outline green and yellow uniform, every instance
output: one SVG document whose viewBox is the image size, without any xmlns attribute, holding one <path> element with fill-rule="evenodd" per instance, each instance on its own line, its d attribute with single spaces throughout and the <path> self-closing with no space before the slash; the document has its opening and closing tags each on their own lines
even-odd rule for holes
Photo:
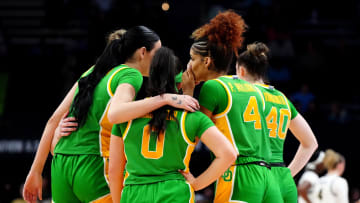
<svg viewBox="0 0 360 203">
<path fill-rule="evenodd" d="M 213 120 L 215 124 L 219 129 L 230 141 L 239 154 L 239 156 L 234 164 L 226 171 L 222 177 L 217 180 L 215 194 L 214 202 L 249 202 L 253 203 L 262 202 L 282 202 L 279 189 L 269 169 L 268 161 L 270 161 L 271 156 L 269 139 L 267 137 L 267 129 L 264 111 L 264 99 L 259 89 L 255 86 L 235 76 L 224 76 L 217 79 L 205 82 L 201 89 L 199 99 L 200 105 L 213 113 Z"/>
<path fill-rule="evenodd" d="M 268 136 L 270 139 L 270 144 L 272 155 L 270 162 L 271 166 L 272 166 L 271 171 L 273 175 L 278 182 L 285 203 L 297 203 L 297 190 L 296 185 L 290 171 L 284 163 L 283 158 L 283 150 L 286 136 L 289 125 L 291 120 L 296 117 L 298 113 L 294 106 L 283 93 L 276 89 L 272 86 L 257 84 L 257 86 L 263 94 L 265 101 L 265 112 L 268 129 L 269 129 Z"/>
<path fill-rule="evenodd" d="M 108 177 L 107 173 L 109 152 L 109 147 L 111 132 L 113 125 L 109 123 L 107 116 L 110 100 L 119 85 L 125 83 L 132 85 L 137 93 L 142 85 L 142 74 L 137 70 L 124 65 L 120 65 L 109 71 L 100 81 L 95 88 L 93 96 L 93 102 L 89 109 L 85 123 L 70 135 L 60 139 L 55 148 L 51 174 L 52 180 L 52 195 L 53 199 L 56 203 L 67 202 L 89 202 L 97 200 L 103 200 L 110 197 L 110 191 L 108 185 Z M 81 76 L 86 77 L 93 69 L 91 68 Z M 78 90 L 74 93 L 77 94 Z"/>
<path fill-rule="evenodd" d="M 154 203 L 179 202 L 189 202 L 194 203 L 194 192 L 191 186 L 185 180 L 178 170 L 189 171 L 189 164 L 190 158 L 196 144 L 196 137 L 199 138 L 206 130 L 215 125 L 207 116 L 200 112 L 190 113 L 186 111 L 180 110 L 175 112 L 176 119 L 168 119 L 165 132 L 158 134 L 150 131 L 148 123 L 150 119 L 150 115 L 140 118 L 122 124 L 114 125 L 112 132 L 114 135 L 122 137 L 124 142 L 124 149 L 126 160 L 124 186 L 122 193 L 121 202 L 125 203 L 129 202 L 146 203 L 150 202 Z"/>
</svg>

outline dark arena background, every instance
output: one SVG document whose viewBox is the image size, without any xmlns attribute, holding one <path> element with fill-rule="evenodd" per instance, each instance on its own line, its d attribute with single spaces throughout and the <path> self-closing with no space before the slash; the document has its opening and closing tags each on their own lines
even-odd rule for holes
<svg viewBox="0 0 360 203">
<path fill-rule="evenodd" d="M 245 35 L 245 44 L 257 41 L 265 42 L 271 48 L 271 58 L 269 70 L 269 79 L 272 85 L 286 94 L 310 124 L 317 138 L 320 150 L 333 149 L 346 157 L 346 168 L 343 176 L 348 181 L 350 199 L 358 199 L 360 184 L 360 152 L 359 147 L 360 97 L 358 81 L 360 50 L 360 0 L 329 1 L 321 0 L 316 1 L 304 0 L 173 0 L 6 0 L 0 0 L 0 160 L 1 164 L 0 183 L 0 202 L 10 202 L 20 197 L 20 191 L 33 160 L 37 146 L 47 121 L 67 92 L 85 70 L 93 64 L 105 46 L 105 36 L 114 29 L 127 28 L 136 25 L 147 25 L 160 35 L 163 45 L 171 47 L 180 58 L 185 68 L 189 58 L 189 51 L 192 41 L 190 37 L 193 30 L 206 22 L 221 10 L 232 9 L 243 16 L 248 26 L 248 30 Z M 195 176 L 199 174 L 210 164 L 210 156 L 205 147 L 200 146 L 195 150 L 189 167 Z M 284 158 L 288 165 L 296 151 L 299 143 L 288 131 Z M 51 156 L 49 156 L 44 172 L 44 199 L 50 200 L 50 168 Z M 207 202 L 202 200 L 212 195 L 212 187 L 197 192 L 197 202 Z M 295 177 L 296 183 L 302 173 Z"/>
</svg>

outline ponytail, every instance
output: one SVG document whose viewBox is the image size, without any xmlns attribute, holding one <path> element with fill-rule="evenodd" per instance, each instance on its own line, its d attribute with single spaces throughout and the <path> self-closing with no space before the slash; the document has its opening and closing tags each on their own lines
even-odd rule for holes
<svg viewBox="0 0 360 203">
<path fill-rule="evenodd" d="M 171 49 L 164 47 L 159 48 L 153 58 L 150 69 L 149 84 L 147 91 L 149 96 L 155 96 L 160 94 L 169 93 L 177 93 L 176 86 L 175 77 L 181 70 L 180 64 L 180 60 L 176 57 Z M 176 117 L 174 115 L 174 108 L 167 105 L 155 110 L 151 113 L 152 117 L 150 121 L 149 120 L 150 129 L 158 134 L 165 131 L 166 129 L 167 120 L 172 119 L 176 120 Z"/>
<path fill-rule="evenodd" d="M 152 30 L 144 26 L 136 26 L 127 31 L 123 30 L 118 30 L 108 36 L 108 43 L 103 52 L 97 60 L 91 73 L 78 81 L 78 92 L 71 107 L 70 112 L 73 113 L 80 127 L 86 122 L 88 111 L 93 102 L 93 96 L 95 88 L 102 78 L 113 68 L 124 63 L 131 58 L 137 49 L 144 47 L 149 51 L 153 48 L 156 42 L 160 40 L 159 36 Z"/>
</svg>

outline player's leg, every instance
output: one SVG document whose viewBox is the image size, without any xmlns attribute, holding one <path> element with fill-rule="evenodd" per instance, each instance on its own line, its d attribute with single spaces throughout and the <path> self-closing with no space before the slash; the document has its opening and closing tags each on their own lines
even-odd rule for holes
<svg viewBox="0 0 360 203">
<path fill-rule="evenodd" d="M 238 203 L 243 202 L 260 203 L 262 202 L 265 190 L 264 178 L 263 171 L 269 170 L 266 167 L 253 164 L 247 165 L 239 165 L 230 167 L 228 171 L 217 181 L 214 201 L 215 203 L 232 202 L 236 202 Z"/>
<path fill-rule="evenodd" d="M 296 185 L 290 171 L 291 170 L 286 167 L 280 166 L 276 166 L 271 168 L 271 172 L 273 175 L 276 181 L 278 182 L 283 199 L 285 203 L 297 203 L 297 190 Z"/>
<path fill-rule="evenodd" d="M 298 196 L 296 184 L 291 174 L 291 172 L 289 168 L 285 167 L 281 167 L 283 172 L 283 177 L 282 187 L 280 188 L 282 191 L 283 198 L 285 203 L 297 203 L 298 199 Z"/>
<path fill-rule="evenodd" d="M 55 154 L 52 160 L 51 169 L 51 178 L 52 196 L 53 202 L 60 203 L 75 202 L 73 203 L 80 202 L 80 201 L 73 192 L 71 183 L 72 177 L 72 156 L 61 155 Z"/>
<path fill-rule="evenodd" d="M 265 172 L 264 174 L 266 179 L 265 182 L 266 188 L 263 201 L 265 203 L 282 203 L 283 201 L 282 192 L 281 194 L 280 188 L 278 182 L 273 175 L 269 169 L 266 174 Z"/>
<path fill-rule="evenodd" d="M 73 177 L 73 190 L 77 197 L 78 196 L 81 201 L 86 202 L 112 202 L 110 191 L 108 184 L 108 181 L 106 175 L 106 160 L 102 157 L 95 155 L 79 155 L 78 158 L 74 164 Z"/>
</svg>

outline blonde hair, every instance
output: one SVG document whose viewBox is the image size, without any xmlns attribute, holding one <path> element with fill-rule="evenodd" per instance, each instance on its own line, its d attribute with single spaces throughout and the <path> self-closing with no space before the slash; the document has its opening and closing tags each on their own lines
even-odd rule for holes
<svg viewBox="0 0 360 203">
<path fill-rule="evenodd" d="M 324 165 L 327 170 L 335 169 L 338 164 L 346 160 L 345 159 L 341 154 L 340 154 L 331 149 L 327 149 L 325 153 L 325 157 L 323 161 Z"/>
<path fill-rule="evenodd" d="M 107 42 L 108 44 L 112 41 L 116 39 L 121 39 L 126 32 L 126 30 L 124 29 L 120 29 L 116 30 L 110 33 L 107 38 Z"/>
</svg>

